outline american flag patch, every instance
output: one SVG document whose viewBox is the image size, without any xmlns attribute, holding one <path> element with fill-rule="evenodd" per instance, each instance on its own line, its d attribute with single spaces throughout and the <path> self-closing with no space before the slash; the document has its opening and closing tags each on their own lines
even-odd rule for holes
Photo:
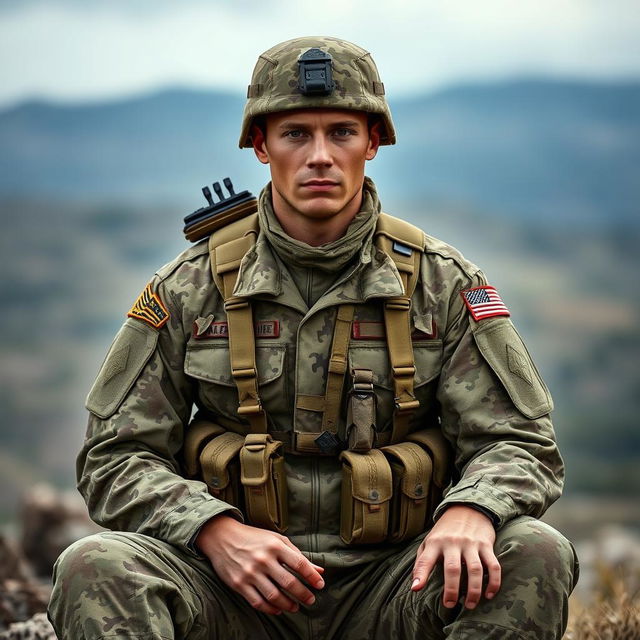
<svg viewBox="0 0 640 640">
<path fill-rule="evenodd" d="M 159 296 L 152 291 L 151 284 L 148 284 L 145 289 L 136 301 L 128 313 L 128 317 L 132 317 L 142 320 L 156 328 L 160 328 L 169 320 L 169 313 Z"/>
<path fill-rule="evenodd" d="M 462 297 L 465 303 L 472 315 L 473 319 L 477 321 L 496 316 L 510 316 L 510 312 L 506 306 L 495 288 L 489 285 L 465 290 L 461 292 Z"/>
</svg>

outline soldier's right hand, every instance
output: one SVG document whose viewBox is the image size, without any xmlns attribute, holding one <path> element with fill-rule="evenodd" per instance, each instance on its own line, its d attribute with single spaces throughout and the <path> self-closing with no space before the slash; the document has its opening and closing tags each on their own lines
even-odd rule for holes
<svg viewBox="0 0 640 640">
<path fill-rule="evenodd" d="M 255 608 L 264 613 L 276 615 L 284 611 L 297 612 L 300 602 L 311 606 L 315 601 L 315 596 L 297 575 L 317 590 L 325 586 L 321 574 L 325 569 L 310 562 L 288 538 L 277 533 L 243 524 L 235 518 L 222 514 L 208 521 L 201 529 L 195 541 L 196 546 L 208 557 L 218 576 L 232 589 L 240 594 Z"/>
</svg>

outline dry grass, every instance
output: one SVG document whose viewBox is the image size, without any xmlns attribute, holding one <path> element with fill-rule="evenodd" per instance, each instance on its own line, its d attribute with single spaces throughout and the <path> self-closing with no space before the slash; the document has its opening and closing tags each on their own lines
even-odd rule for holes
<svg viewBox="0 0 640 640">
<path fill-rule="evenodd" d="M 597 567 L 598 580 L 592 602 L 587 603 L 580 601 L 576 596 L 570 599 L 569 624 L 563 640 L 640 640 L 640 595 L 637 589 L 640 572 L 637 568 L 632 570 L 614 569 L 603 565 Z"/>
</svg>

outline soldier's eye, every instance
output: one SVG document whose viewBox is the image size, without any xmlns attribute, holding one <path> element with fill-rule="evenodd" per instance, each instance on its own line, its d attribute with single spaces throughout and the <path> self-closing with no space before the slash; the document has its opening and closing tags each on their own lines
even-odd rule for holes
<svg viewBox="0 0 640 640">
<path fill-rule="evenodd" d="M 294 139 L 301 138 L 303 134 L 304 133 L 300 130 L 290 130 L 284 133 L 285 137 L 294 138 Z"/>
<path fill-rule="evenodd" d="M 356 132 L 352 129 L 350 129 L 345 127 L 343 128 L 339 128 L 335 130 L 334 134 L 338 137 L 347 137 L 351 135 L 355 135 Z"/>
</svg>

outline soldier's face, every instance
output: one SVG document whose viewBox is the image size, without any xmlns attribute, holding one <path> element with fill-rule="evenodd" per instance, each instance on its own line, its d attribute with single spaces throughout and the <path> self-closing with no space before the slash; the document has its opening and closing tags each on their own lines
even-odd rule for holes
<svg viewBox="0 0 640 640">
<path fill-rule="evenodd" d="M 260 161 L 270 165 L 274 209 L 278 216 L 286 215 L 289 223 L 297 217 L 320 219 L 342 216 L 349 220 L 360 208 L 365 162 L 375 157 L 379 144 L 379 124 L 368 127 L 367 113 L 347 110 L 305 109 L 271 114 L 266 117 L 266 133 L 254 126 L 252 133 L 255 153 Z"/>
</svg>

